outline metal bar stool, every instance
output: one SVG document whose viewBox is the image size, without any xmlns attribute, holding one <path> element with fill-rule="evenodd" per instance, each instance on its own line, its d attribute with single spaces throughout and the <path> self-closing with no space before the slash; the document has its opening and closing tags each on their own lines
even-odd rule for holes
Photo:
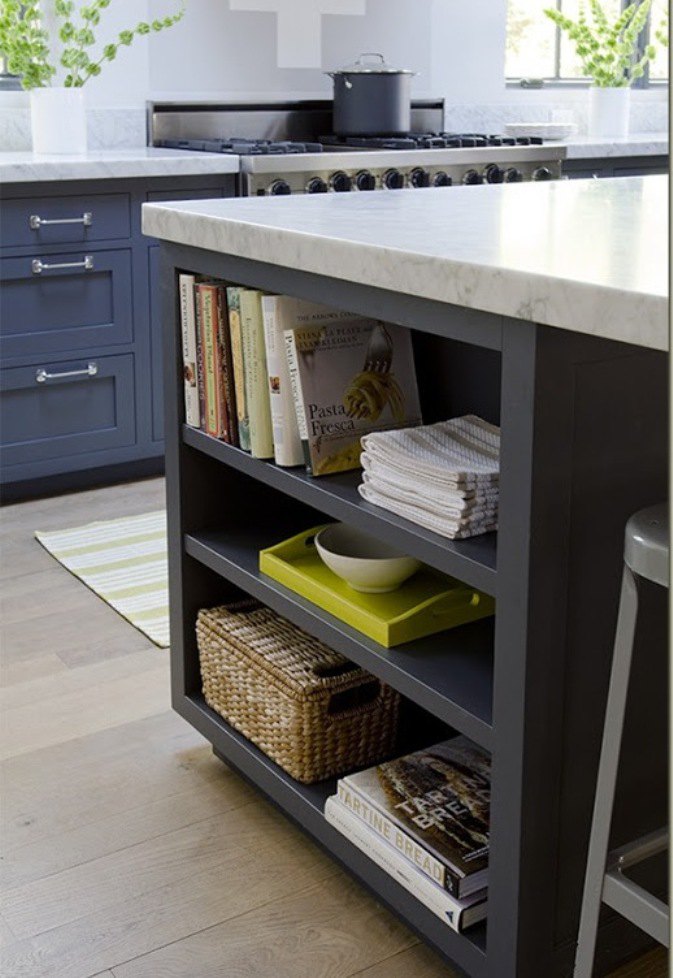
<svg viewBox="0 0 673 978">
<path fill-rule="evenodd" d="M 663 504 L 639 511 L 628 520 L 625 533 L 624 569 L 601 751 L 575 964 L 574 978 L 592 978 L 599 915 L 602 903 L 608 905 L 663 945 L 669 947 L 668 906 L 622 874 L 624 870 L 666 849 L 668 844 L 667 829 L 659 830 L 611 852 L 608 849 L 630 675 L 638 607 L 637 577 L 644 578 L 664 587 L 669 587 L 668 507 Z"/>
</svg>

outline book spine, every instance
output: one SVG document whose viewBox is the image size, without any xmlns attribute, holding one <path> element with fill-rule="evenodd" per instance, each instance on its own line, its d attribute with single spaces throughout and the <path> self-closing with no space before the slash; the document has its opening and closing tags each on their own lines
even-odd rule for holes
<svg viewBox="0 0 673 978">
<path fill-rule="evenodd" d="M 262 308 L 273 438 L 276 464 L 286 467 L 301 465 L 304 460 L 302 445 L 299 435 L 293 397 L 290 387 L 289 373 L 285 354 L 283 334 L 279 330 L 278 304 L 283 297 L 265 295 L 262 299 Z"/>
<path fill-rule="evenodd" d="M 240 301 L 241 287 L 231 287 L 226 288 L 233 371 L 239 445 L 242 450 L 250 451 L 249 423 L 246 391 L 241 326 Z"/>
<path fill-rule="evenodd" d="M 299 436 L 302 448 L 305 465 L 308 472 L 312 474 L 312 470 L 306 418 L 305 413 L 294 331 L 290 329 L 284 331 L 283 335 L 290 386 Z"/>
<path fill-rule="evenodd" d="M 337 785 L 338 797 L 341 804 L 370 829 L 395 848 L 407 862 L 423 873 L 436 884 L 454 896 L 458 897 L 458 882 L 443 863 L 430 853 L 384 813 L 367 802 L 365 798 L 344 781 L 340 780 Z"/>
<path fill-rule="evenodd" d="M 271 419 L 261 307 L 261 294 L 255 290 L 245 290 L 241 296 L 241 313 L 243 344 L 243 354 L 250 429 L 251 452 L 254 457 L 266 459 L 274 457 Z"/>
<path fill-rule="evenodd" d="M 199 397 L 197 367 L 197 355 L 194 288 L 195 276 L 186 274 L 179 274 L 179 283 L 183 361 L 185 412 L 185 420 L 188 425 L 199 428 L 200 424 Z"/>
<path fill-rule="evenodd" d="M 219 372 L 219 361 L 217 337 L 217 317 L 215 289 L 211 284 L 199 284 L 197 288 L 201 315 L 201 334 L 203 357 L 205 396 L 205 430 L 209 435 L 220 438 L 221 429 L 218 376 Z"/>
<path fill-rule="evenodd" d="M 360 820 L 334 796 L 327 799 L 325 810 L 325 819 L 369 858 L 398 882 L 420 902 L 448 925 L 452 930 L 459 932 L 462 928 L 464 907 L 443 889 L 438 886 L 401 856 L 398 851 Z"/>
<path fill-rule="evenodd" d="M 200 285 L 195 283 L 194 290 L 195 326 L 196 338 L 197 370 L 197 383 L 199 402 L 199 426 L 201 430 L 206 431 L 206 375 L 204 359 L 204 351 L 202 329 L 202 314 Z"/>
<path fill-rule="evenodd" d="M 230 444 L 237 445 L 237 419 L 235 401 L 232 354 L 228 318 L 228 311 L 225 286 L 221 285 L 217 287 L 218 333 L 218 342 L 220 354 L 221 370 L 221 381 L 223 410 L 226 430 L 222 437 Z"/>
</svg>

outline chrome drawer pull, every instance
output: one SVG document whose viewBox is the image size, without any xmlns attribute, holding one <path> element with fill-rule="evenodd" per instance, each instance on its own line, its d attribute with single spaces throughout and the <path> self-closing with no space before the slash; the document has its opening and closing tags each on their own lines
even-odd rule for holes
<svg viewBox="0 0 673 978">
<path fill-rule="evenodd" d="M 39 383 L 43 383 L 49 380 L 79 377 L 95 377 L 98 372 L 98 365 L 94 362 L 89 362 L 86 368 L 77 370 L 54 373 L 50 373 L 44 368 L 39 368 L 36 372 L 35 380 Z"/>
<path fill-rule="evenodd" d="M 41 226 L 58 225 L 64 225 L 81 224 L 86 227 L 90 227 L 93 223 L 93 216 L 92 212 L 85 212 L 81 217 L 62 219 L 45 219 L 37 215 L 31 215 L 29 219 L 29 225 L 31 229 L 38 230 Z"/>
<path fill-rule="evenodd" d="M 32 259 L 32 272 L 35 274 L 40 274 L 44 271 L 68 269 L 79 269 L 92 270 L 94 267 L 94 259 L 92 255 L 84 256 L 84 260 L 80 262 L 51 263 L 46 263 L 39 259 Z"/>
</svg>

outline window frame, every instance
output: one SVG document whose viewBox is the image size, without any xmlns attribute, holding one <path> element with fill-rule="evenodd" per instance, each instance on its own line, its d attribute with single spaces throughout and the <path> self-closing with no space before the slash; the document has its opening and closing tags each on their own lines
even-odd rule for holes
<svg viewBox="0 0 673 978">
<path fill-rule="evenodd" d="M 21 89 L 21 80 L 19 76 L 7 72 L 6 59 L 0 54 L 0 92 L 5 91 L 15 91 Z"/>
<path fill-rule="evenodd" d="M 559 89 L 588 88 L 591 84 L 591 79 L 587 77 L 581 78 L 568 78 L 560 75 L 561 65 L 561 40 L 562 34 L 560 26 L 555 26 L 554 65 L 555 75 L 545 76 L 540 79 L 535 79 L 519 77 L 505 77 L 506 88 L 521 88 L 529 90 L 555 88 Z M 649 65 L 647 65 L 642 77 L 634 81 L 631 87 L 635 89 L 655 89 L 667 88 L 669 84 L 669 79 L 650 79 Z M 644 52 L 651 35 L 651 17 L 649 17 L 640 36 L 637 49 L 639 53 Z M 620 0 L 620 9 L 623 10 L 630 4 L 631 0 Z M 552 0 L 558 10 L 562 9 L 563 0 Z M 530 85 L 531 81 L 541 81 L 542 85 Z"/>
</svg>

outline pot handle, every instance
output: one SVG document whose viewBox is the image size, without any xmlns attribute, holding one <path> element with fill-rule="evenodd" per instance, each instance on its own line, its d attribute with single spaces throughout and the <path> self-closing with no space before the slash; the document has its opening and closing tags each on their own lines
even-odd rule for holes
<svg viewBox="0 0 673 978">
<path fill-rule="evenodd" d="M 360 54 L 356 60 L 355 64 L 361 65 L 365 63 L 363 59 L 368 58 L 372 58 L 379 59 L 381 64 L 385 64 L 385 60 L 384 56 L 380 53 L 370 52 Z"/>
</svg>

